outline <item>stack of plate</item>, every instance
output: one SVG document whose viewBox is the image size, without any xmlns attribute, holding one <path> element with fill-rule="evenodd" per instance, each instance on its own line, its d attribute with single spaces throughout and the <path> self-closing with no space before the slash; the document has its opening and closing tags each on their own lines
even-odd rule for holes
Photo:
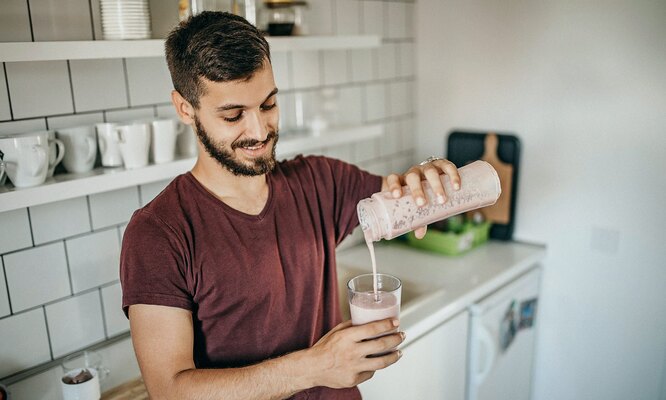
<svg viewBox="0 0 666 400">
<path fill-rule="evenodd" d="M 101 8 L 102 26 L 105 39 L 109 40 L 130 39 L 147 39 L 151 37 L 150 14 L 148 0 L 100 0 Z"/>
</svg>

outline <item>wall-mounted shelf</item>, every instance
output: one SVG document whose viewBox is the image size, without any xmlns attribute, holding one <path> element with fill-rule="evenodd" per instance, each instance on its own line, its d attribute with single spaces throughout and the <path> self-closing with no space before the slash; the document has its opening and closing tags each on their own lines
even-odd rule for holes
<svg viewBox="0 0 666 400">
<path fill-rule="evenodd" d="M 149 183 L 172 178 L 191 169 L 195 162 L 196 158 L 185 158 L 168 163 L 149 166 L 132 170 L 99 168 L 87 173 L 79 174 L 60 174 L 48 179 L 46 183 L 35 187 L 19 189 L 8 186 L 0 187 L 0 212 L 43 204 L 98 193 Z M 317 135 L 309 133 L 290 134 L 286 132 L 280 138 L 277 150 L 279 160 L 286 154 L 295 154 L 334 145 L 357 142 L 383 135 L 383 126 L 379 124 L 342 128 L 336 128 L 324 131 Z"/>
<path fill-rule="evenodd" d="M 113 40 L 79 41 L 27 42 L 8 42 L 0 43 L 0 62 L 44 61 L 53 60 L 71 60 L 94 59 L 152 57 L 164 57 L 164 39 L 152 39 L 150 40 Z M 378 47 L 381 42 L 380 37 L 375 35 L 358 35 L 356 36 L 325 36 L 267 37 L 272 52 L 308 50 L 322 50 L 365 48 Z"/>
</svg>

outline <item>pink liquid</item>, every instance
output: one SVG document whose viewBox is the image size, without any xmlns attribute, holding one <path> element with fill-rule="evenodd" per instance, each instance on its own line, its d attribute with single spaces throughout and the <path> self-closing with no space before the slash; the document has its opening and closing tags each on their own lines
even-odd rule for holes
<svg viewBox="0 0 666 400">
<path fill-rule="evenodd" d="M 394 318 L 399 318 L 400 305 L 398 300 L 394 294 L 380 291 L 378 292 L 363 292 L 355 294 L 350 304 L 350 312 L 353 325 L 360 325 L 374 321 L 393 317 Z"/>
<path fill-rule="evenodd" d="M 370 253 L 372 266 L 373 278 L 373 288 L 376 301 L 379 301 L 378 288 L 378 284 L 376 260 L 374 249 L 373 241 L 369 231 L 364 231 L 364 235 L 366 243 Z"/>
</svg>

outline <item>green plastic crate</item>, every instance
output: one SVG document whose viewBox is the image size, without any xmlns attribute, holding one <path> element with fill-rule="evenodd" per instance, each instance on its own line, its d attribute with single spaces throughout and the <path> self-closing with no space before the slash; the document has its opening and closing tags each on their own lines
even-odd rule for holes
<svg viewBox="0 0 666 400">
<path fill-rule="evenodd" d="M 428 230 L 425 237 L 419 240 L 415 236 L 414 232 L 409 232 L 406 236 L 408 244 L 413 247 L 448 255 L 458 255 L 466 252 L 484 243 L 488 240 L 491 223 L 487 221 L 480 224 L 474 224 L 471 222 L 466 222 L 459 233 L 438 231 L 433 229 Z"/>
</svg>

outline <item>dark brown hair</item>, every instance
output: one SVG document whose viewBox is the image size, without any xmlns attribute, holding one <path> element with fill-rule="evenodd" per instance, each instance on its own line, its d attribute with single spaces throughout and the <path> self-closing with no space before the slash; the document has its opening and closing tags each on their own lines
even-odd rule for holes
<svg viewBox="0 0 666 400">
<path fill-rule="evenodd" d="M 165 44 L 166 57 L 174 88 L 195 108 L 199 108 L 199 97 L 205 94 L 201 77 L 216 82 L 221 82 L 250 79 L 256 71 L 263 67 L 265 63 L 270 63 L 270 54 L 269 45 L 259 30 L 241 17 L 225 12 L 211 12 L 207 11 L 192 17 L 182 22 L 170 32 Z"/>
</svg>

